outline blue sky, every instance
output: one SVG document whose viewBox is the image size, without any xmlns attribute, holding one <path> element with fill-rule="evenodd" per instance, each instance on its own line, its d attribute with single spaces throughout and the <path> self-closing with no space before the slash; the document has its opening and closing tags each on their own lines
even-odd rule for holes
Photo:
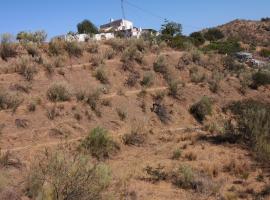
<svg viewBox="0 0 270 200">
<path fill-rule="evenodd" d="M 40 30 L 45 30 L 50 37 L 57 35 L 66 33 L 69 31 L 76 31 L 76 24 L 84 19 L 90 19 L 98 26 L 104 23 L 108 22 L 109 18 L 122 18 L 120 0 L 77 0 L 73 1 L 67 0 L 0 0 L 0 33 L 10 33 L 15 34 L 23 30 L 31 31 Z M 164 17 L 183 24 L 184 33 L 187 34 L 206 27 L 210 27 L 225 23 L 237 18 L 244 19 L 259 19 L 270 15 L 270 0 L 126 0 L 140 8 L 136 8 L 125 3 L 126 18 L 132 20 L 136 26 L 146 28 L 152 28 L 159 29 Z"/>
</svg>

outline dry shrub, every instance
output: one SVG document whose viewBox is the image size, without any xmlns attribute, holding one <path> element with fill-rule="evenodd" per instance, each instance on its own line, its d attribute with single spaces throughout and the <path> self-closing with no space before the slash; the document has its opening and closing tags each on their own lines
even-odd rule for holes
<svg viewBox="0 0 270 200">
<path fill-rule="evenodd" d="M 99 44 L 96 42 L 88 42 L 85 46 L 85 50 L 89 53 L 98 53 L 99 51 Z"/>
<path fill-rule="evenodd" d="M 120 120 L 124 121 L 127 117 L 127 113 L 126 110 L 125 110 L 122 108 L 117 108 L 116 110 L 118 115 L 120 119 Z"/>
<path fill-rule="evenodd" d="M 190 77 L 192 82 L 195 83 L 200 83 L 205 81 L 206 79 L 206 75 L 202 72 L 199 71 L 198 67 L 194 66 L 196 67 L 192 67 L 190 70 Z"/>
<path fill-rule="evenodd" d="M 7 168 L 11 167 L 20 168 L 22 165 L 21 161 L 17 158 L 16 158 L 8 151 L 6 152 L 0 152 L 0 168 Z"/>
<path fill-rule="evenodd" d="M 119 147 L 116 142 L 114 142 L 112 138 L 109 135 L 107 130 L 103 128 L 99 127 L 98 127 L 94 129 L 93 129 L 86 138 L 82 141 L 81 146 L 85 151 L 90 153 L 93 156 L 99 160 L 108 158 L 119 149 Z"/>
<path fill-rule="evenodd" d="M 182 93 L 183 85 L 181 81 L 177 80 L 171 80 L 169 83 L 169 95 L 170 95 L 175 98 L 178 99 L 180 99 L 182 95 Z"/>
<path fill-rule="evenodd" d="M 210 92 L 211 90 L 214 93 L 218 93 L 218 92 L 220 89 L 220 82 L 223 78 L 223 76 L 220 72 L 216 71 L 215 70 L 212 74 L 211 80 L 208 81 L 209 85 Z"/>
<path fill-rule="evenodd" d="M 238 160 L 233 159 L 231 160 L 227 163 L 225 164 L 223 168 L 224 172 L 227 172 L 233 175 L 242 177 L 246 176 L 246 174 L 250 169 L 249 165 L 245 162 L 238 161 Z"/>
<path fill-rule="evenodd" d="M 39 54 L 42 52 L 40 52 L 37 44 L 36 43 L 32 43 L 28 42 L 29 43 L 24 43 L 24 47 L 29 55 L 33 57 L 37 57 L 41 55 Z"/>
<path fill-rule="evenodd" d="M 104 64 L 104 58 L 103 57 L 99 55 L 96 55 L 92 57 L 90 61 L 92 64 L 92 66 L 96 67 Z"/>
<path fill-rule="evenodd" d="M 104 67 L 99 67 L 95 70 L 94 75 L 94 77 L 98 80 L 103 84 L 109 84 L 109 79 L 104 69 Z"/>
<path fill-rule="evenodd" d="M 12 44 L 12 36 L 9 34 L 4 34 L 2 35 L 1 36 L 0 53 L 0 57 L 5 61 L 7 61 L 8 58 L 15 57 L 17 54 L 16 50 L 16 46 L 13 42 Z"/>
<path fill-rule="evenodd" d="M 47 118 L 50 120 L 54 120 L 58 115 L 59 117 L 59 111 L 58 111 L 56 106 L 54 104 L 54 106 L 46 108 L 46 112 Z"/>
<path fill-rule="evenodd" d="M 96 112 L 97 115 L 100 111 L 99 110 L 98 105 L 100 101 L 100 90 L 98 89 L 94 90 L 96 91 L 88 92 L 90 93 L 86 94 L 85 101 L 91 108 L 92 110 Z"/>
<path fill-rule="evenodd" d="M 2 88 L 0 88 L 0 110 L 11 109 L 12 109 L 14 113 L 19 106 L 20 106 L 23 101 L 23 97 L 22 99 L 18 94 L 16 94 L 9 92 Z"/>
<path fill-rule="evenodd" d="M 211 100 L 208 97 L 204 96 L 200 101 L 192 105 L 190 109 L 190 113 L 200 122 L 203 122 L 207 115 L 210 115 L 212 112 L 212 104 Z"/>
<path fill-rule="evenodd" d="M 141 82 L 141 85 L 145 87 L 149 87 L 153 85 L 154 83 L 155 76 L 153 72 L 146 72 L 143 76 L 143 78 Z"/>
<path fill-rule="evenodd" d="M 190 53 L 184 53 L 180 58 L 177 65 L 176 64 L 176 68 L 180 70 L 184 70 L 186 67 L 192 63 L 192 57 Z"/>
<path fill-rule="evenodd" d="M 151 108 L 152 112 L 156 113 L 159 118 L 161 122 L 167 124 L 171 119 L 170 113 L 168 111 L 166 106 L 161 104 L 154 104 L 152 110 Z"/>
<path fill-rule="evenodd" d="M 123 52 L 127 45 L 126 42 L 126 40 L 116 38 L 116 39 L 107 40 L 105 43 L 108 45 L 109 45 L 117 52 Z"/>
<path fill-rule="evenodd" d="M 263 103 L 259 101 L 251 100 L 240 101 L 231 103 L 227 108 L 234 114 L 233 119 L 236 123 L 235 125 L 231 122 L 227 124 L 226 131 L 225 133 L 227 134 L 229 138 L 233 138 L 237 142 L 241 142 L 245 144 L 249 147 L 254 151 L 255 151 L 256 155 L 261 161 L 265 162 L 269 162 L 270 158 L 270 144 L 269 140 L 270 122 L 270 104 L 266 103 Z"/>
<path fill-rule="evenodd" d="M 165 56 L 159 56 L 155 61 L 153 65 L 153 67 L 154 71 L 162 74 L 165 75 L 168 73 L 168 67 L 169 65 L 167 60 Z"/>
<path fill-rule="evenodd" d="M 123 66 L 127 66 L 127 64 L 129 64 L 135 61 L 136 62 L 139 64 L 143 64 L 144 62 L 144 57 L 143 53 L 138 50 L 134 47 L 130 47 L 128 48 L 124 51 L 122 55 L 121 60 L 123 62 Z M 130 67 L 126 69 L 125 68 L 127 67 L 122 67 L 126 70 L 132 71 L 134 69 Z"/>
<path fill-rule="evenodd" d="M 182 154 L 182 150 L 178 148 L 179 149 L 174 150 L 171 158 L 174 160 L 179 160 Z"/>
<path fill-rule="evenodd" d="M 104 54 L 104 58 L 105 58 L 109 60 L 113 59 L 115 57 L 116 53 L 114 50 L 115 49 L 109 48 L 107 49 L 106 50 Z"/>
<path fill-rule="evenodd" d="M 22 92 L 28 94 L 29 94 L 30 90 L 32 89 L 30 85 L 28 84 L 21 84 L 17 83 L 10 86 L 11 91 L 12 90 Z"/>
<path fill-rule="evenodd" d="M 0 199 L 3 200 L 21 200 L 21 198 L 19 192 L 17 192 L 15 188 L 7 187 L 0 191 Z"/>
<path fill-rule="evenodd" d="M 21 75 L 28 81 L 32 81 L 35 75 L 38 71 L 36 66 L 35 66 L 33 62 L 28 56 L 24 56 L 23 58 L 22 56 L 17 64 L 16 68 L 16 72 Z"/>
<path fill-rule="evenodd" d="M 17 128 L 25 128 L 29 127 L 29 120 L 25 119 L 15 119 L 15 124 Z"/>
<path fill-rule="evenodd" d="M 56 39 L 57 40 L 52 40 L 49 44 L 49 51 L 50 55 L 57 56 L 61 55 L 65 53 L 65 42 L 64 40 Z"/>
<path fill-rule="evenodd" d="M 129 41 L 129 47 L 134 48 L 135 48 L 139 51 L 144 53 L 148 50 L 150 45 L 145 40 L 141 39 L 132 39 L 130 40 Z"/>
<path fill-rule="evenodd" d="M 66 42 L 65 45 L 65 49 L 71 58 L 71 56 L 79 57 L 83 54 L 83 50 L 79 43 L 74 41 L 72 42 Z"/>
<path fill-rule="evenodd" d="M 217 195 L 221 187 L 221 183 L 217 182 L 216 182 L 210 177 L 202 173 L 198 172 L 192 168 L 188 165 L 180 165 L 180 167 L 176 170 L 172 172 L 171 176 L 171 180 L 174 185 L 180 188 L 187 189 L 191 189 L 195 191 L 196 192 L 205 194 L 210 196 L 214 196 Z"/>
<path fill-rule="evenodd" d="M 134 71 L 135 72 L 131 72 L 128 77 L 125 83 L 126 85 L 130 87 L 134 87 L 137 83 L 140 78 L 140 74 L 139 73 Z"/>
<path fill-rule="evenodd" d="M 83 200 L 101 200 L 101 194 L 107 187 L 110 181 L 110 171 L 106 165 L 100 164 L 92 164 L 87 157 L 79 154 L 72 155 L 64 151 L 48 152 L 46 152 L 35 160 L 31 165 L 26 182 L 26 187 L 27 195 L 31 198 L 38 199 L 36 198 L 47 199 L 65 199 L 74 200 L 78 199 Z"/>
<path fill-rule="evenodd" d="M 47 59 L 44 59 L 42 65 L 47 75 L 51 76 L 53 74 L 54 70 L 54 66 L 52 62 Z"/>
<path fill-rule="evenodd" d="M 140 146 L 144 144 L 147 136 L 145 132 L 145 128 L 141 121 L 137 123 L 132 124 L 131 128 L 130 133 L 126 133 L 122 138 L 122 140 L 125 145 L 129 145 Z"/>
<path fill-rule="evenodd" d="M 66 61 L 66 57 L 62 55 L 54 57 L 53 62 L 54 67 L 57 68 L 61 68 L 65 66 Z"/>
<path fill-rule="evenodd" d="M 193 152 L 189 152 L 187 153 L 186 153 L 184 157 L 188 160 L 191 161 L 195 161 L 197 159 L 197 155 Z"/>
<path fill-rule="evenodd" d="M 68 84 L 60 82 L 58 83 L 53 83 L 49 88 L 47 92 L 47 96 L 49 100 L 53 102 L 62 101 L 69 101 L 72 95 L 70 89 L 67 85 Z"/>
</svg>

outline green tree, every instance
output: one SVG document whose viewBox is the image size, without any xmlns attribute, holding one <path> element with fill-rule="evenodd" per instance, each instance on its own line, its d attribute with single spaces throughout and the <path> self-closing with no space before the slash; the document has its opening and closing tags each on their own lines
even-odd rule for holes
<svg viewBox="0 0 270 200">
<path fill-rule="evenodd" d="M 192 42 L 193 42 L 195 46 L 199 46 L 205 43 L 205 39 L 202 33 L 200 32 L 194 32 L 190 34 L 191 39 L 192 37 Z"/>
<path fill-rule="evenodd" d="M 78 23 L 77 27 L 78 33 L 83 34 L 96 34 L 98 33 L 98 29 L 97 28 L 91 21 L 87 20 L 83 20 L 82 22 Z"/>
<path fill-rule="evenodd" d="M 177 35 L 182 35 L 182 25 L 178 23 L 171 21 L 165 20 L 165 22 L 161 27 L 161 31 L 162 35 L 165 35 L 173 37 Z"/>
<path fill-rule="evenodd" d="M 216 41 L 225 37 L 223 33 L 217 28 L 212 28 L 208 30 L 204 35 L 205 39 L 209 40 L 210 41 Z"/>
</svg>

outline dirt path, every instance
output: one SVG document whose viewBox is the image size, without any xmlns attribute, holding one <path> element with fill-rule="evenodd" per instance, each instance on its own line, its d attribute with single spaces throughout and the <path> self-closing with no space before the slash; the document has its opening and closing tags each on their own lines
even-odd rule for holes
<svg viewBox="0 0 270 200">
<path fill-rule="evenodd" d="M 76 142 L 84 138 L 85 138 L 85 136 L 81 136 L 76 138 L 66 140 L 49 142 L 37 144 L 24 146 L 11 148 L 5 149 L 0 149 L 0 152 L 18 152 L 28 150 L 37 150 L 46 147 L 50 147 L 57 146 L 61 144 L 68 144 Z M 194 131 L 201 132 L 201 128 L 197 126 L 195 127 L 179 127 L 163 129 L 155 131 L 153 132 L 159 132 L 161 133 L 169 131 L 171 132 L 180 131 L 190 130 Z"/>
</svg>

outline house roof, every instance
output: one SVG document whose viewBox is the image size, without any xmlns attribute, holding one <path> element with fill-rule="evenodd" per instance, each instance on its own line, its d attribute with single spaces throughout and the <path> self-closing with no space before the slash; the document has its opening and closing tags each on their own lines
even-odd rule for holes
<svg viewBox="0 0 270 200">
<path fill-rule="evenodd" d="M 126 22 L 130 22 L 133 23 L 130 21 L 122 19 L 117 19 L 119 20 L 115 20 L 111 22 L 100 26 L 101 29 L 111 27 L 117 26 L 121 26 L 122 23 L 126 21 Z"/>
</svg>

